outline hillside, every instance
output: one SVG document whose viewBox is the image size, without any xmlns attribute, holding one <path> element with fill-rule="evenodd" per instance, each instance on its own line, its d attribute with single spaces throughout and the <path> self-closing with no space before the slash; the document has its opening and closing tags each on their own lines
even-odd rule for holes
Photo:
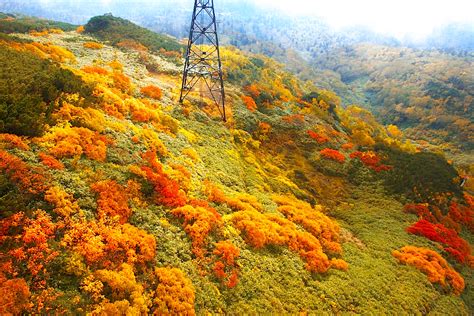
<svg viewBox="0 0 474 316">
<path fill-rule="evenodd" d="M 423 139 L 438 145 L 449 143 L 463 150 L 472 152 L 474 144 L 473 136 L 474 132 L 474 69 L 472 55 L 454 56 L 435 51 L 426 51 L 365 44 L 334 51 L 315 60 L 316 69 L 333 73 L 329 76 L 335 79 L 330 83 L 352 102 L 363 103 L 369 108 L 385 123 L 395 124 L 408 132 L 410 136 L 416 139 Z"/>
<path fill-rule="evenodd" d="M 197 91 L 182 105 L 178 103 L 181 62 L 174 47 L 181 47 L 172 38 L 151 34 L 122 19 L 107 16 L 92 18 L 93 24 L 121 25 L 111 31 L 91 28 L 91 24 L 67 32 L 42 30 L 0 36 L 0 78 L 0 232 L 0 314 L 45 314 L 49 313 L 134 315 L 145 314 L 365 313 L 470 315 L 474 301 L 472 268 L 474 261 L 471 251 L 474 204 L 472 182 L 461 188 L 458 171 L 443 157 L 408 139 L 395 125 L 382 126 L 370 112 L 354 105 L 344 110 L 339 97 L 332 91 L 320 89 L 283 70 L 284 66 L 265 56 L 246 53 L 232 47 L 222 48 L 229 120 L 224 124 L 211 101 Z"/>
</svg>

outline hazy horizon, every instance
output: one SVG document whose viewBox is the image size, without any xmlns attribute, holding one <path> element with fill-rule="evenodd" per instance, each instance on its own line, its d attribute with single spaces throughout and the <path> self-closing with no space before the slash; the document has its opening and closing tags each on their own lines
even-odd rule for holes
<svg viewBox="0 0 474 316">
<path fill-rule="evenodd" d="M 355 26 L 367 28 L 377 33 L 398 38 L 423 39 L 437 29 L 451 23 L 466 23 L 474 28 L 474 2 L 467 0 L 453 0 L 449 1 L 439 0 L 420 0 L 416 1 L 406 0 L 392 1 L 362 0 L 356 1 L 350 0 L 316 1 L 308 2 L 304 0 L 293 0 L 290 4 L 283 0 L 260 0 L 256 1 L 216 0 L 215 4 L 217 12 L 221 13 L 228 4 L 244 3 L 254 5 L 290 16 L 321 18 L 333 28 L 338 29 Z M 36 4 L 42 9 L 46 9 L 54 5 L 58 6 L 65 5 L 73 6 L 84 5 L 97 9 L 97 14 L 106 13 L 101 11 L 114 12 L 117 6 L 123 4 L 124 0 L 78 0 L 74 1 L 68 0 L 37 0 Z M 127 7 L 136 6 L 137 11 L 149 6 L 150 10 L 164 3 L 192 8 L 194 0 L 134 0 L 126 2 Z M 0 6 L 0 10 L 12 3 L 22 3 L 22 1 L 14 0 L 5 0 Z M 30 6 L 35 1 L 29 1 Z"/>
</svg>

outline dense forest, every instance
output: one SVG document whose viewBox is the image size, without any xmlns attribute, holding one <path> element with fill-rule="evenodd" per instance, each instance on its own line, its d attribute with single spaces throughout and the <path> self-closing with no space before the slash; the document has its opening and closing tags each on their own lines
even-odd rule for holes
<svg viewBox="0 0 474 316">
<path fill-rule="evenodd" d="M 437 52 L 360 44 L 335 49 L 340 62 L 327 55 L 317 59 L 301 59 L 314 68 L 303 75 L 326 74 L 306 80 L 269 56 L 226 45 L 221 48 L 227 97 L 228 122 L 223 123 L 214 103 L 201 91 L 193 91 L 183 103 L 179 103 L 182 44 L 173 38 L 147 30 L 127 20 L 109 14 L 94 17 L 82 25 L 64 24 L 30 17 L 0 14 L 0 72 L 0 314 L 71 314 L 126 315 L 161 314 L 343 314 L 432 314 L 471 315 L 474 303 L 473 254 L 474 183 L 465 175 L 473 170 L 448 160 L 435 141 L 472 144 L 472 77 L 468 74 L 472 59 Z M 423 130 L 439 131 L 424 140 Z M 299 60 L 299 53 L 280 55 Z"/>
</svg>

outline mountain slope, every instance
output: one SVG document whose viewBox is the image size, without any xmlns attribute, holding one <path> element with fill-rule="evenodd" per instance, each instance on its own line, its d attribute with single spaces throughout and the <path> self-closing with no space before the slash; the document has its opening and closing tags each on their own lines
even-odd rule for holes
<svg viewBox="0 0 474 316">
<path fill-rule="evenodd" d="M 245 54 L 234 48 L 222 49 L 226 74 L 229 123 L 221 123 L 217 110 L 204 93 L 194 93 L 182 106 L 178 102 L 180 62 L 164 48 L 152 51 L 136 37 L 134 45 L 109 46 L 88 35 L 69 32 L 59 34 L 44 32 L 42 36 L 15 34 L 24 40 L 2 36 L 0 49 L 11 54 L 30 54 L 52 62 L 50 66 L 66 69 L 82 80 L 84 87 L 93 86 L 92 98 L 75 91 L 68 91 L 54 99 L 50 121 L 35 138 L 1 133 L 1 236 L 0 312 L 43 312 L 130 314 L 156 313 L 345 313 L 444 313 L 466 315 L 472 312 L 472 258 L 467 242 L 472 241 L 472 198 L 459 188 L 457 171 L 441 156 L 431 153 L 419 153 L 395 126 L 382 127 L 369 112 L 357 107 L 340 108 L 340 100 L 332 91 L 318 89 L 286 72 L 280 64 L 262 55 Z M 451 239 L 447 240 L 404 230 L 425 220 L 449 231 Z M 406 244 L 434 251 L 415 268 L 406 258 L 421 256 L 426 250 L 407 251 Z M 404 203 L 429 203 L 430 210 L 416 215 Z"/>
</svg>

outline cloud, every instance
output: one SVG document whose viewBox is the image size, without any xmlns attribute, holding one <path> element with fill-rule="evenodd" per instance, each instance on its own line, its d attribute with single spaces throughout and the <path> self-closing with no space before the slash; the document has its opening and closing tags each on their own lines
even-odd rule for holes
<svg viewBox="0 0 474 316">
<path fill-rule="evenodd" d="M 342 27 L 356 25 L 364 25 L 382 33 L 388 33 L 399 37 L 409 34 L 419 36 L 426 35 L 436 27 L 451 22 L 470 22 L 474 24 L 474 0 L 400 0 L 396 1 L 378 0 L 315 0 L 311 1 L 303 0 L 259 0 L 255 2 L 262 6 L 274 7 L 294 15 L 310 15 L 323 17 L 332 25 L 336 27 Z"/>
</svg>

